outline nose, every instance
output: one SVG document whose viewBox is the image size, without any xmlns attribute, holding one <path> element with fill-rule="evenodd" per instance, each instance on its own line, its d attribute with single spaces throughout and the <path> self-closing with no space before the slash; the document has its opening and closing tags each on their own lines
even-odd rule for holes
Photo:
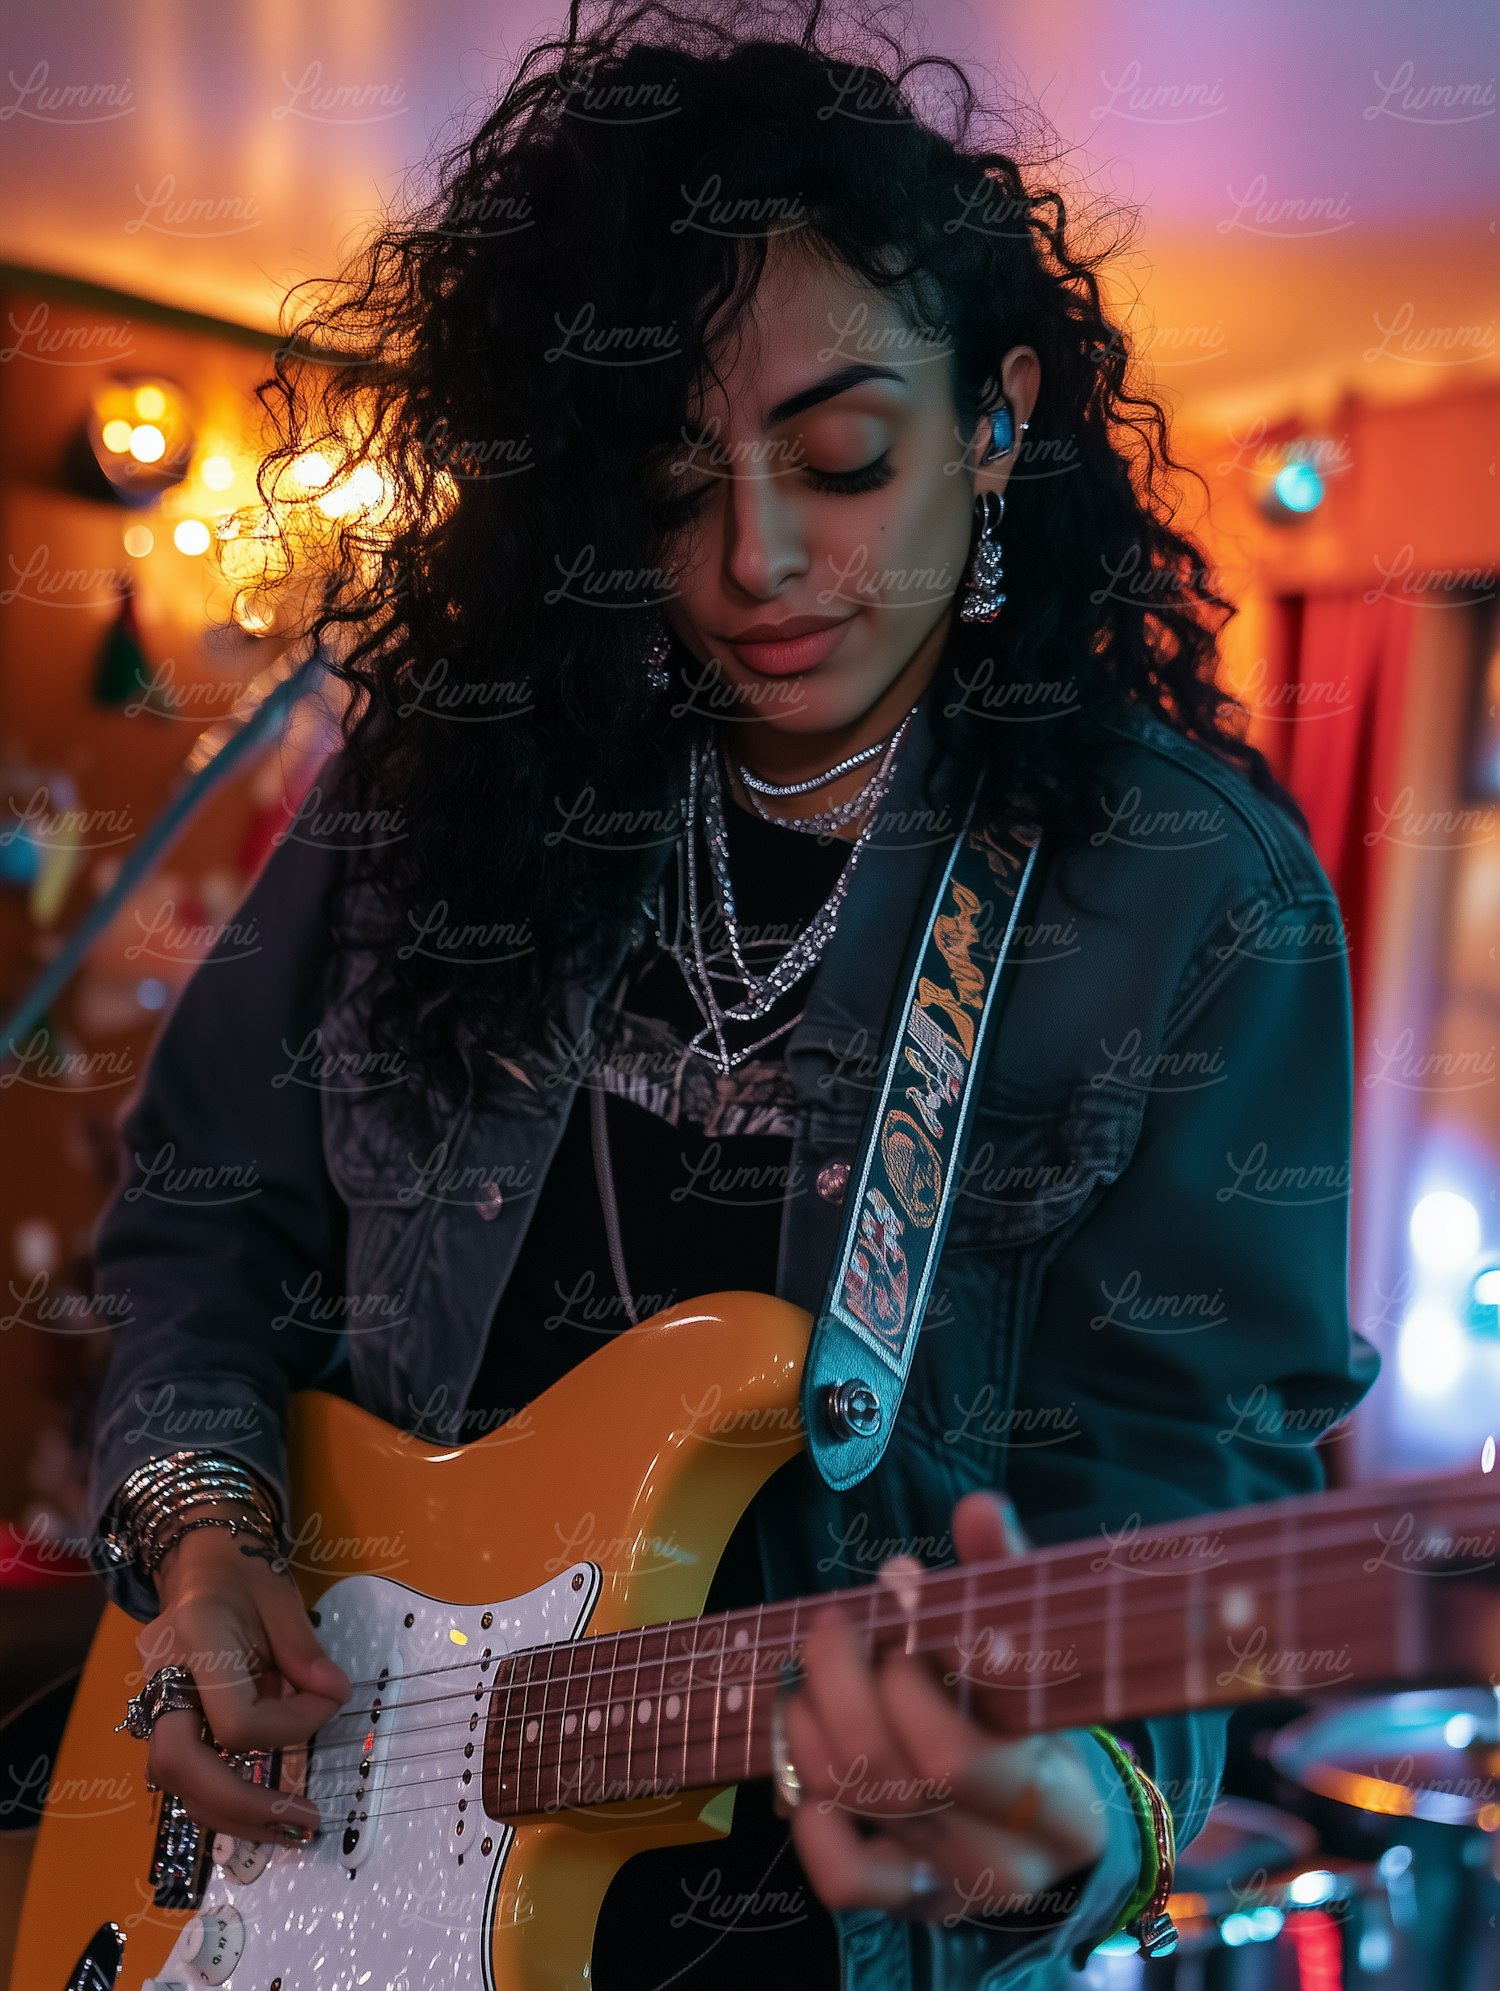
<svg viewBox="0 0 1500 1991">
<path fill-rule="evenodd" d="M 741 593 L 761 600 L 776 597 L 789 579 L 808 571 L 809 555 L 799 510 L 787 478 L 778 476 L 773 465 L 763 463 L 730 473 L 725 514 L 724 566 L 727 579 Z"/>
</svg>

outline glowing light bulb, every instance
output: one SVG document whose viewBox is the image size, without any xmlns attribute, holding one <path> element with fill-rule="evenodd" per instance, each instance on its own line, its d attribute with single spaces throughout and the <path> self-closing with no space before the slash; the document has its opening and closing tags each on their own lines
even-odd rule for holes
<svg viewBox="0 0 1500 1991">
<path fill-rule="evenodd" d="M 333 467 L 328 457 L 322 451 L 310 450 L 300 454 L 291 464 L 291 476 L 306 489 L 320 488 L 329 482 L 333 473 Z"/>
<path fill-rule="evenodd" d="M 126 529 L 123 535 L 123 546 L 128 555 L 135 558 L 143 558 L 154 549 L 154 536 L 148 527 L 137 523 Z"/>
<path fill-rule="evenodd" d="M 1442 1190 L 1424 1195 L 1413 1209 L 1410 1221 L 1410 1238 L 1417 1256 L 1430 1266 L 1451 1268 L 1465 1264 L 1479 1249 L 1481 1233 L 1478 1211 L 1468 1199 L 1452 1191 Z"/>
<path fill-rule="evenodd" d="M 1415 1306 L 1401 1325 L 1398 1358 L 1401 1377 L 1408 1390 L 1416 1397 L 1439 1397 L 1453 1387 L 1464 1367 L 1465 1345 L 1463 1329 L 1449 1307 L 1430 1299 Z"/>
<path fill-rule="evenodd" d="M 105 448 L 113 454 L 124 454 L 130 451 L 132 436 L 132 425 L 127 421 L 117 418 L 104 423 L 101 432 L 101 439 Z"/>
<path fill-rule="evenodd" d="M 134 410 L 143 421 L 156 422 L 167 412 L 167 397 L 160 387 L 145 385 L 136 390 L 133 399 Z"/>
<path fill-rule="evenodd" d="M 200 475 L 205 487 L 220 492 L 230 487 L 236 478 L 233 464 L 226 456 L 212 455 L 204 459 L 200 469 Z"/>
<path fill-rule="evenodd" d="M 143 463 L 157 462 L 165 454 L 166 444 L 164 433 L 153 424 L 143 423 L 135 426 L 131 431 L 128 448 L 132 457 Z"/>
<path fill-rule="evenodd" d="M 1286 510 L 1300 514 L 1312 512 L 1322 501 L 1325 493 L 1322 479 L 1312 463 L 1292 460 L 1280 468 L 1273 479 L 1273 488 L 1277 499 Z"/>
<path fill-rule="evenodd" d="M 208 528 L 202 521 L 195 519 L 184 519 L 177 524 L 173 536 L 174 544 L 180 552 L 190 556 L 202 555 L 209 548 L 211 537 Z"/>
</svg>

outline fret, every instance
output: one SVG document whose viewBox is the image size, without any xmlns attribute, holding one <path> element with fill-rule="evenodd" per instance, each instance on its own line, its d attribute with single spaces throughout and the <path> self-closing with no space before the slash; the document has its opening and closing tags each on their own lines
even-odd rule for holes
<svg viewBox="0 0 1500 1991">
<path fill-rule="evenodd" d="M 652 1671 L 646 1683 L 646 1692 L 637 1709 L 638 1716 L 650 1729 L 652 1741 L 652 1788 L 659 1791 L 662 1786 L 660 1755 L 666 1701 L 664 1660 L 654 1655 L 652 1662 Z M 665 1649 L 659 1634 L 653 1634 L 654 1653 L 659 1654 Z"/>
<path fill-rule="evenodd" d="M 549 1702 L 553 1681 L 555 1658 L 553 1650 L 549 1648 L 545 1653 L 542 1686 L 542 1706 L 540 1714 L 540 1732 L 538 1742 L 538 1803 L 541 1807 L 541 1781 L 545 1755 L 549 1747 Z M 561 1804 L 561 1727 L 558 1723 L 558 1755 L 556 1789 L 556 1803 Z"/>
<path fill-rule="evenodd" d="M 1205 1677 L 1204 1634 L 1205 1630 L 1204 1573 L 1201 1564 L 1195 1561 L 1189 1571 L 1187 1581 L 1187 1600 L 1184 1620 L 1183 1663 L 1185 1705 L 1192 1707 L 1201 1703 L 1204 1695 Z"/>
<path fill-rule="evenodd" d="M 534 1797 L 529 1809 L 541 1809 L 540 1768 L 541 1757 L 539 1745 L 540 1725 L 531 1713 L 531 1693 L 535 1666 L 538 1655 L 536 1647 L 527 1651 L 527 1672 L 522 1691 L 522 1735 L 525 1743 L 531 1746 L 534 1781 Z M 521 1770 L 518 1762 L 517 1788 L 519 1796 L 522 1789 Z"/>
<path fill-rule="evenodd" d="M 723 1668 L 723 1657 L 725 1646 L 725 1625 L 721 1619 L 715 1628 L 717 1635 L 713 1648 L 714 1656 L 714 1673 L 710 1684 L 711 1704 L 711 1718 L 706 1771 L 706 1780 L 710 1782 L 715 1780 L 720 1748 L 720 1725 L 722 1708 Z"/>
<path fill-rule="evenodd" d="M 744 1778 L 752 1776 L 752 1752 L 755 1734 L 755 1695 L 759 1670 L 765 1606 L 762 1604 L 756 1607 L 754 1628 L 750 1637 L 746 1714 Z"/>
<path fill-rule="evenodd" d="M 1108 1566 L 1105 1590 L 1106 1607 L 1104 1633 L 1104 1702 L 1105 1724 L 1112 1726 L 1120 1717 L 1123 1704 L 1122 1679 L 1122 1653 L 1123 1627 L 1121 1613 L 1121 1580 L 1125 1572 L 1112 1559 Z"/>
<path fill-rule="evenodd" d="M 1300 1568 L 1300 1552 L 1296 1537 L 1296 1523 L 1291 1517 L 1282 1515 L 1277 1533 L 1278 1568 L 1277 1573 L 1277 1613 L 1280 1647 L 1282 1654 L 1291 1654 L 1297 1650 L 1298 1626 L 1296 1583 Z"/>
<path fill-rule="evenodd" d="M 623 1726 L 626 1746 L 625 1782 L 622 1797 L 634 1794 L 634 1746 L 636 1722 L 635 1717 L 639 1694 L 641 1657 L 647 1632 L 643 1629 L 635 1632 L 636 1646 L 630 1698 L 623 1702 Z M 620 1707 L 622 1703 L 616 1700 L 615 1707 Z"/>
<path fill-rule="evenodd" d="M 974 1603 L 975 1578 L 972 1569 L 965 1568 L 962 1579 L 963 1606 L 959 1641 L 960 1661 L 958 1672 L 957 1702 L 960 1713 L 967 1718 L 971 1711 L 973 1692 L 972 1668 L 975 1662 Z M 996 1636 L 993 1625 L 990 1629 L 990 1638 Z"/>
<path fill-rule="evenodd" d="M 692 1782 L 689 1771 L 689 1748 L 691 1736 L 692 1702 L 692 1690 L 696 1669 L 702 1620 L 693 1622 L 691 1650 L 689 1654 L 681 1693 L 682 1751 L 680 1787 L 684 1789 L 690 1788 Z"/>
<path fill-rule="evenodd" d="M 589 1803 L 592 1784 L 589 1751 L 590 1744 L 596 1736 L 600 1745 L 599 1764 L 604 1762 L 604 1746 L 607 1740 L 607 1708 L 602 1710 L 595 1700 L 595 1676 L 600 1639 L 596 1636 L 588 1639 L 589 1669 L 584 1685 L 584 1704 L 580 1717 L 579 1802 Z"/>
<path fill-rule="evenodd" d="M 568 1764 L 567 1804 L 570 1808 L 578 1803 L 581 1780 L 582 1752 L 582 1717 L 577 1704 L 577 1664 L 581 1647 L 578 1639 L 571 1639 L 559 1650 L 563 1657 L 562 1702 L 559 1743 L 558 1803 L 560 1809 L 564 1802 L 564 1764 Z M 572 1767 L 576 1755 L 577 1769 Z"/>
<path fill-rule="evenodd" d="M 1035 1562 L 1030 1572 L 1033 1584 L 1030 1632 L 1030 1684 L 1027 1695 L 1028 1725 L 1033 1733 L 1043 1730 L 1046 1725 L 1045 1718 L 1046 1683 L 1041 1658 L 1045 1651 L 1049 1576 L 1050 1564 L 1044 1556 Z"/>
<path fill-rule="evenodd" d="M 517 1792 L 520 1760 L 520 1729 L 513 1721 L 512 1708 L 516 1685 L 514 1658 L 506 1661 L 505 1694 L 504 1712 L 499 1717 L 497 1758 L 500 1786 Z M 513 1740 L 515 1753 L 515 1782 L 509 1773 L 507 1767 Z"/>
</svg>

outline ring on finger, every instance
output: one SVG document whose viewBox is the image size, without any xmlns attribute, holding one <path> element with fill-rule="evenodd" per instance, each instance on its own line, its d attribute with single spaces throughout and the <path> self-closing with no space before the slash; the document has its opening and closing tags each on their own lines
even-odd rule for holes
<svg viewBox="0 0 1500 1991">
<path fill-rule="evenodd" d="M 913 1863 L 908 1883 L 909 1899 L 914 1907 L 944 1892 L 946 1882 L 930 1860 L 921 1857 Z"/>
<path fill-rule="evenodd" d="M 785 1711 L 788 1689 L 785 1681 L 778 1688 L 773 1699 L 770 1721 L 772 1779 L 775 1789 L 788 1809 L 794 1809 L 801 1803 L 804 1793 L 803 1786 L 790 1753 L 785 1731 Z"/>
<path fill-rule="evenodd" d="M 158 1668 L 152 1673 L 138 1695 L 129 1698 L 124 1719 L 116 1725 L 115 1732 L 127 1732 L 137 1739 L 148 1741 L 156 1724 L 165 1713 L 183 1711 L 201 1713 L 201 1699 L 189 1668 L 178 1664 L 169 1664 Z"/>
</svg>

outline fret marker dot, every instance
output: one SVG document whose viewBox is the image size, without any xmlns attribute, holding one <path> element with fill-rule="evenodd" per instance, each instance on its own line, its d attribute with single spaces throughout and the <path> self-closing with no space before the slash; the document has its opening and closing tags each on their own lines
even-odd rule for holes
<svg viewBox="0 0 1500 1991">
<path fill-rule="evenodd" d="M 675 1720 L 680 1713 L 681 1705 L 680 1698 L 674 1694 L 669 1696 L 665 1704 L 665 1713 L 668 1720 Z"/>
<path fill-rule="evenodd" d="M 749 1634 L 747 1629 L 741 1628 L 735 1632 L 732 1642 L 733 1646 L 741 1648 L 749 1644 Z"/>
<path fill-rule="evenodd" d="M 637 1717 L 640 1722 L 650 1721 L 652 1705 L 649 1699 L 644 1698 L 638 1703 L 637 1712 Z"/>
<path fill-rule="evenodd" d="M 601 1712 L 596 1708 L 588 1710 L 587 1719 L 587 1726 L 590 1732 L 597 1730 L 601 1721 Z"/>
<path fill-rule="evenodd" d="M 563 1729 L 565 1735 L 572 1735 L 577 1727 L 577 1714 L 569 1711 L 564 1718 Z"/>
<path fill-rule="evenodd" d="M 729 1688 L 726 1700 L 727 1707 L 731 1713 L 738 1712 L 744 1698 L 742 1690 L 737 1686 Z"/>
<path fill-rule="evenodd" d="M 1232 1629 L 1240 1629 L 1249 1624 L 1254 1614 L 1254 1597 L 1250 1590 L 1242 1586 L 1237 1586 L 1224 1593 L 1220 1603 L 1220 1614 L 1223 1624 Z"/>
<path fill-rule="evenodd" d="M 624 1711 L 623 1704 L 615 1703 L 611 1709 L 611 1725 L 618 1727 L 624 1719 Z"/>
<path fill-rule="evenodd" d="M 533 1718 L 526 1725 L 526 1738 L 528 1742 L 534 1742 L 537 1738 L 539 1731 L 539 1722 Z"/>
</svg>

